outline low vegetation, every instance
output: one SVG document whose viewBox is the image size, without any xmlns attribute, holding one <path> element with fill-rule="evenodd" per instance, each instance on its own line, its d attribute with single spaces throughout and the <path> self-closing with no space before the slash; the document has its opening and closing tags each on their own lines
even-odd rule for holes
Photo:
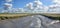
<svg viewBox="0 0 60 28">
<path fill-rule="evenodd" d="M 60 14 L 43 14 L 43 16 L 47 17 L 54 20 L 60 20 Z"/>
<path fill-rule="evenodd" d="M 28 14 L 24 13 L 23 15 L 23 13 L 19 14 L 14 13 L 14 14 L 9 13 L 11 14 L 6 13 L 2 13 L 1 15 L 0 13 L 0 20 L 11 19 L 19 18 L 27 16 L 35 15 L 37 14 Z M 41 15 L 42 15 L 51 19 L 56 20 L 60 20 L 60 14 L 40 14 Z M 39 15 L 39 14 L 38 14 L 38 15 Z"/>
<path fill-rule="evenodd" d="M 20 18 L 21 17 L 30 16 L 30 14 L 0 14 L 0 20 L 11 19 Z"/>
</svg>

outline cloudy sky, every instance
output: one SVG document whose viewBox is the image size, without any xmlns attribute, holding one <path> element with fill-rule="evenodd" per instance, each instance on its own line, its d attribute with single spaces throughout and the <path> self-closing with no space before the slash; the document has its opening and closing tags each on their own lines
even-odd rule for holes
<svg viewBox="0 0 60 28">
<path fill-rule="evenodd" d="M 4 8 L 3 7 L 4 3 L 7 5 L 9 5 L 7 7 L 11 8 L 6 11 L 10 11 L 11 9 L 12 8 L 8 7 L 12 5 L 13 8 L 21 8 L 27 7 L 28 8 L 29 6 L 29 9 L 34 9 L 35 11 L 35 9 L 38 10 L 43 9 L 44 7 L 44 12 L 46 8 L 47 11 L 56 12 L 60 12 L 60 0 L 37 0 L 39 1 L 33 0 L 12 0 L 12 2 L 11 3 L 13 4 L 6 4 L 5 1 L 5 0 L 0 0 L 0 8 Z M 9 2 L 10 0 L 9 1 L 7 0 L 6 1 Z M 35 7 L 36 5 L 36 9 Z M 1 11 L 3 9 L 0 10 Z M 43 7 L 42 8 L 42 6 L 43 6 Z M 18 9 L 16 9 L 16 10 L 17 10 Z M 24 10 L 25 10 L 25 9 L 24 8 Z"/>
<path fill-rule="evenodd" d="M 35 1 L 33 0 L 13 0 L 12 3 L 14 8 L 23 8 L 27 3 Z M 43 4 L 47 6 L 52 4 L 52 0 L 40 0 Z M 6 0 L 0 0 L 0 8 L 2 8 L 4 3 L 6 3 L 4 1 Z"/>
</svg>

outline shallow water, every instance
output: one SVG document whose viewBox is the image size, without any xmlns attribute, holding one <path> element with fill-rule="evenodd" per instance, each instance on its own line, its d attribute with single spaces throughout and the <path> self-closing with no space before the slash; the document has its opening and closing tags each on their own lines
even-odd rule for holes
<svg viewBox="0 0 60 28">
<path fill-rule="evenodd" d="M 50 24 L 52 21 L 56 21 L 54 20 L 52 20 L 46 17 L 39 15 L 32 15 L 34 16 L 29 16 L 21 18 L 14 19 L 8 20 L 6 20 L 0 21 L 0 28 L 60 28 L 60 23 Z"/>
</svg>

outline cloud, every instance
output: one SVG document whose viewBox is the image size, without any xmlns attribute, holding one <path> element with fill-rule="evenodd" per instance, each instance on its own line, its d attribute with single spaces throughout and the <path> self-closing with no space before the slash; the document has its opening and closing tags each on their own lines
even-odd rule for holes
<svg viewBox="0 0 60 28">
<path fill-rule="evenodd" d="M 58 4 L 60 4 L 60 0 L 54 0 L 51 2 Z"/>
<path fill-rule="evenodd" d="M 48 12 L 49 8 L 48 6 L 44 6 L 43 8 L 44 12 Z"/>
<path fill-rule="evenodd" d="M 31 2 L 27 4 L 26 3 L 26 7 L 30 9 L 33 9 L 33 3 Z"/>
<path fill-rule="evenodd" d="M 35 0 L 33 3 L 35 4 L 33 6 L 36 8 L 40 8 L 38 7 L 44 4 L 39 0 Z"/>
<path fill-rule="evenodd" d="M 49 7 L 49 11 L 52 12 L 60 12 L 60 5 L 50 5 Z"/>
<path fill-rule="evenodd" d="M 40 0 L 36 0 L 33 2 L 37 5 L 42 5 L 43 4 Z"/>
<path fill-rule="evenodd" d="M 38 0 L 36 0 L 36 2 L 35 0 L 33 5 L 34 7 L 34 11 L 38 13 L 41 12 L 47 12 L 48 10 L 48 6 L 44 6 L 42 2 Z"/>
<path fill-rule="evenodd" d="M 60 0 L 53 0 L 52 3 L 54 4 L 47 6 L 49 7 L 48 12 L 56 12 L 56 13 L 60 12 Z"/>
<path fill-rule="evenodd" d="M 12 4 L 5 3 L 4 5 L 4 9 L 7 10 L 12 8 Z"/>
<path fill-rule="evenodd" d="M 4 0 L 7 2 L 11 2 L 13 0 Z"/>
<path fill-rule="evenodd" d="M 4 5 L 6 9 L 8 8 L 9 9 L 5 11 L 7 11 L 11 13 L 15 12 L 14 13 L 26 12 L 47 12 L 48 8 L 48 6 L 44 6 L 42 2 L 39 0 L 35 0 L 34 2 L 30 2 L 27 4 L 26 5 L 24 8 L 12 9 L 10 8 L 12 8 L 12 4 L 5 3 Z M 4 12 L 3 10 L 2 12 Z"/>
<path fill-rule="evenodd" d="M 21 8 L 15 9 L 10 9 L 12 8 L 12 4 L 5 3 L 4 5 L 6 10 L 5 11 L 3 10 L 2 12 L 9 11 L 7 12 L 14 13 L 12 12 L 17 13 L 26 11 L 27 12 L 31 12 L 35 10 L 38 11 L 41 9 L 42 11 L 43 7 L 43 3 L 41 2 L 39 1 L 41 0 L 35 0 L 34 2 L 30 2 L 27 4 L 26 4 L 25 8 Z M 11 2 L 13 0 L 6 0 L 7 2 Z M 36 5 L 36 9 L 35 7 Z M 34 7 L 34 5 L 35 5 L 35 6 Z"/>
<path fill-rule="evenodd" d="M 11 9 L 12 5 L 13 4 L 5 3 L 4 6 L 5 7 L 9 8 L 10 7 Z"/>
<path fill-rule="evenodd" d="M 10 12 L 8 13 L 20 13 L 24 12 L 23 8 L 14 8 L 10 10 L 6 10 Z"/>
<path fill-rule="evenodd" d="M 34 12 L 38 12 L 36 13 L 41 12 L 47 12 L 48 8 L 48 7 L 43 5 L 43 4 L 40 0 L 36 0 L 33 2 L 31 2 L 25 5 L 27 6 L 25 7 L 30 8 L 25 10 L 28 11 L 32 8 L 34 8 L 30 11 Z"/>
<path fill-rule="evenodd" d="M 54 3 L 51 5 L 47 6 L 43 5 L 43 3 L 39 0 L 35 0 L 34 2 L 30 2 L 27 4 L 26 5 L 24 8 L 20 8 L 11 10 L 6 10 L 12 12 L 18 12 L 16 13 L 23 12 L 60 12 L 59 9 L 60 11 L 60 4 L 59 0 L 55 0 L 51 1 Z M 5 6 L 8 8 L 12 8 L 12 4 L 5 3 L 4 7 Z M 3 10 L 3 12 L 4 12 L 4 11 Z"/>
</svg>

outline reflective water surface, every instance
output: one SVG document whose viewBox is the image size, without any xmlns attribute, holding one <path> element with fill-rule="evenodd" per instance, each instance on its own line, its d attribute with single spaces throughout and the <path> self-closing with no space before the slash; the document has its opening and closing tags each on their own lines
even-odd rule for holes
<svg viewBox="0 0 60 28">
<path fill-rule="evenodd" d="M 21 18 L 14 19 L 8 20 L 6 20 L 0 21 L 0 28 L 60 28 L 60 23 L 52 23 L 57 20 L 53 20 L 43 16 L 39 15 L 32 15 L 34 16 L 29 16 Z"/>
</svg>

